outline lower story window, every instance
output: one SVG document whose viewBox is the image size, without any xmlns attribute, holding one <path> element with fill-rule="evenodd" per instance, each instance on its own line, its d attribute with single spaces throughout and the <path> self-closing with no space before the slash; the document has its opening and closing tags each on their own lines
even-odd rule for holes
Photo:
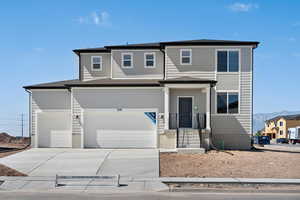
<svg viewBox="0 0 300 200">
<path fill-rule="evenodd" d="M 224 114 L 234 114 L 238 113 L 239 109 L 239 97 L 237 92 L 217 92 L 217 113 Z"/>
</svg>

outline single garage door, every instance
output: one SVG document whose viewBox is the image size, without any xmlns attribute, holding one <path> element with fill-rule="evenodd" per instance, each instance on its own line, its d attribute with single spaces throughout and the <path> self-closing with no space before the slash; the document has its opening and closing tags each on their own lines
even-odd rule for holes
<svg viewBox="0 0 300 200">
<path fill-rule="evenodd" d="M 92 148 L 156 148 L 156 136 L 157 132 L 156 123 L 156 110 L 124 110 L 120 111 L 114 110 L 104 110 L 100 111 L 90 110 L 85 110 L 84 115 L 84 137 L 85 147 Z"/>
<path fill-rule="evenodd" d="M 64 111 L 44 111 L 37 113 L 37 131 L 38 143 L 38 147 L 72 147 L 72 143 L 71 120 L 71 115 L 70 111 L 62 110 Z"/>
</svg>

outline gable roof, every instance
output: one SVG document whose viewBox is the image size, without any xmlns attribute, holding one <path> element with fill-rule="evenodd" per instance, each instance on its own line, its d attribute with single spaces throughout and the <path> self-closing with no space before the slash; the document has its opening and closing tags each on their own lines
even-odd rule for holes
<svg viewBox="0 0 300 200">
<path fill-rule="evenodd" d="M 286 120 L 300 120 L 300 114 L 295 114 L 293 115 L 280 115 L 272 118 L 268 120 L 266 120 L 266 123 L 270 123 L 272 121 L 277 121 L 282 118 Z"/>
<path fill-rule="evenodd" d="M 166 45 L 167 46 L 182 45 L 191 45 L 210 46 L 214 45 L 221 46 L 231 46 L 229 45 L 235 46 L 250 45 L 254 46 L 255 49 L 259 43 L 260 42 L 254 41 L 245 41 L 225 40 L 216 40 L 204 39 L 200 39 L 198 40 L 191 40 L 171 41 L 164 42 L 146 43 L 131 44 L 119 45 L 114 45 L 106 46 L 98 48 L 93 48 L 77 49 L 73 50 L 76 54 L 90 52 L 110 52 L 112 48 L 113 49 L 164 49 Z"/>
</svg>

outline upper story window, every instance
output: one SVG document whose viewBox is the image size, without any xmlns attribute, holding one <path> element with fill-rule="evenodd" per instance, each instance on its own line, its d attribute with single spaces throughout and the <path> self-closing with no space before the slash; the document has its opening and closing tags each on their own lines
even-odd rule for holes
<svg viewBox="0 0 300 200">
<path fill-rule="evenodd" d="M 144 56 L 144 64 L 145 68 L 155 68 L 155 53 L 145 53 Z"/>
<path fill-rule="evenodd" d="M 220 72 L 238 72 L 239 70 L 239 51 L 235 50 L 221 50 L 217 51 L 217 71 Z"/>
<path fill-rule="evenodd" d="M 102 69 L 102 56 L 92 56 L 91 59 L 92 70 L 95 71 L 101 71 Z"/>
<path fill-rule="evenodd" d="M 218 92 L 217 95 L 217 113 L 226 114 L 237 114 L 239 111 L 239 97 L 237 92 Z"/>
<path fill-rule="evenodd" d="M 122 53 L 122 67 L 125 68 L 133 68 L 133 54 L 131 53 Z"/>
<path fill-rule="evenodd" d="M 188 65 L 192 64 L 192 50 L 190 49 L 181 49 L 180 52 L 180 59 L 181 65 Z"/>
<path fill-rule="evenodd" d="M 283 135 L 283 131 L 281 129 L 280 131 L 280 135 Z"/>
<path fill-rule="evenodd" d="M 279 123 L 280 126 L 283 126 L 283 122 L 281 120 Z"/>
</svg>

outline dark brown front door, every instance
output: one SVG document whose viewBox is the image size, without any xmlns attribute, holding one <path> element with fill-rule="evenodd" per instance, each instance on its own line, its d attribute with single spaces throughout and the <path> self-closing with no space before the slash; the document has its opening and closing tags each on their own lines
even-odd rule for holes
<svg viewBox="0 0 300 200">
<path fill-rule="evenodd" d="M 192 97 L 179 97 L 178 102 L 178 108 L 179 128 L 192 128 L 192 106 L 193 102 Z"/>
</svg>

